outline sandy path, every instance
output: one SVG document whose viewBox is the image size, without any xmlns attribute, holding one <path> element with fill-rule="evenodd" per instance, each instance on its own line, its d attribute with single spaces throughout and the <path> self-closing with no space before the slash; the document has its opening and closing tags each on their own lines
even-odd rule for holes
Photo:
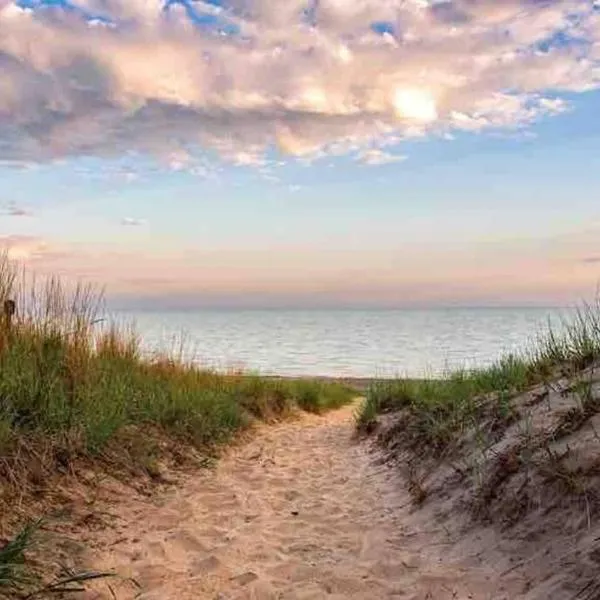
<svg viewBox="0 0 600 600">
<path fill-rule="evenodd" d="M 323 417 L 309 416 L 260 430 L 251 443 L 232 450 L 213 471 L 204 472 L 158 507 L 138 500 L 125 504 L 121 515 L 123 526 L 100 542 L 94 561 L 96 567 L 116 569 L 122 575 L 134 577 L 140 589 L 127 582 L 111 584 L 118 600 L 137 598 L 145 600 L 337 599 L 500 598 L 486 588 L 483 574 L 465 581 L 460 568 L 439 562 L 437 534 L 408 531 L 406 498 L 392 469 L 376 465 L 366 445 L 352 441 L 352 406 Z M 87 598 L 111 598 L 104 583 L 102 592 L 85 594 Z"/>
</svg>

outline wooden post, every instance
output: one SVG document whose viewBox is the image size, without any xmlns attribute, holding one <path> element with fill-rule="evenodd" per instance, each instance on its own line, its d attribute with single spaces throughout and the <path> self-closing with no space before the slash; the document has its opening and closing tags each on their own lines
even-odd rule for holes
<svg viewBox="0 0 600 600">
<path fill-rule="evenodd" d="M 10 331 L 12 324 L 12 319 L 16 311 L 16 304 L 14 300 L 8 299 L 4 301 L 3 309 L 5 325 L 6 329 Z"/>
</svg>

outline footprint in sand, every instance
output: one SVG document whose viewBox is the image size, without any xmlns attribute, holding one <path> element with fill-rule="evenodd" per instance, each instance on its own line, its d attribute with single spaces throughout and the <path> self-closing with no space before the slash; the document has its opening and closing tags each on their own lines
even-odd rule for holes
<svg viewBox="0 0 600 600">
<path fill-rule="evenodd" d="M 90 557 L 95 568 L 114 570 L 125 578 L 111 583 L 112 593 L 102 581 L 82 596 L 89 600 L 124 600 L 271 600 L 413 599 L 489 598 L 489 590 L 475 578 L 470 586 L 457 587 L 457 569 L 440 567 L 440 556 L 422 552 L 422 547 L 433 538 L 403 537 L 398 515 L 411 516 L 405 507 L 407 498 L 392 470 L 380 468 L 368 448 L 353 441 L 353 406 L 324 416 L 308 415 L 298 420 L 260 429 L 251 444 L 231 451 L 219 464 L 216 470 L 197 475 L 160 507 L 133 503 L 122 506 L 125 528 L 119 535 L 132 542 L 119 543 L 117 552 L 109 530 L 99 542 L 104 550 Z"/>
</svg>

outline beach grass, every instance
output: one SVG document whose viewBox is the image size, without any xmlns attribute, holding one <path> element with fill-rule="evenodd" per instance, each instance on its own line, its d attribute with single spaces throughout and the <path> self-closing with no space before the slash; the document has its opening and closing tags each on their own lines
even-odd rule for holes
<svg viewBox="0 0 600 600">
<path fill-rule="evenodd" d="M 13 538 L 7 541 L 0 551 L 0 598 L 31 600 L 35 598 L 63 597 L 85 591 L 84 584 L 97 579 L 109 579 L 115 576 L 113 572 L 87 571 L 77 571 L 64 567 L 62 572 L 56 577 L 45 584 L 38 568 L 34 567 L 28 559 L 27 553 L 33 550 L 39 541 L 39 530 L 42 525 L 42 519 L 35 520 L 27 522 Z"/>
<path fill-rule="evenodd" d="M 26 561 L 25 552 L 34 544 L 34 536 L 39 525 L 39 522 L 29 522 L 11 539 L 7 541 L 0 550 L 0 594 L 4 591 L 8 589 L 16 590 L 22 587 L 30 585 L 36 581 L 36 579 L 31 569 L 27 566 Z"/>
<path fill-rule="evenodd" d="M 184 455 L 187 447 L 213 456 L 216 449 L 255 421 L 281 419 L 299 409 L 316 413 L 341 406 L 354 398 L 356 392 L 336 382 L 269 378 L 249 373 L 206 370 L 167 354 L 145 355 L 134 328 L 118 326 L 102 319 L 104 307 L 101 293 L 87 285 L 70 286 L 53 277 L 36 280 L 10 262 L 5 255 L 0 258 L 0 310 L 4 307 L 0 325 L 0 510 L 8 518 L 11 498 L 25 495 L 28 488 L 39 491 L 56 472 L 67 473 L 75 460 L 99 460 L 109 467 L 111 461 L 133 465 L 152 476 L 161 451 L 161 440 L 179 445 Z M 26 528 L 0 549 L 0 588 L 19 581 L 19 558 L 33 532 Z"/>
<path fill-rule="evenodd" d="M 130 426 L 155 426 L 180 439 L 199 446 L 221 443 L 253 420 L 276 418 L 296 408 L 316 412 L 338 407 L 350 400 L 354 394 L 349 388 L 334 382 L 267 378 L 244 372 L 223 373 L 199 368 L 195 365 L 163 354 L 148 357 L 143 355 L 139 338 L 132 328 L 114 326 L 101 320 L 102 296 L 89 287 L 79 286 L 69 289 L 54 277 L 41 282 L 30 281 L 5 258 L 0 258 L 0 301 L 17 298 L 17 314 L 9 321 L 5 318 L 0 330 L 0 451 L 3 457 L 9 456 L 14 445 L 25 438 L 42 436 L 56 448 L 99 454 L 119 431 Z"/>
<path fill-rule="evenodd" d="M 164 438 L 184 449 L 191 448 L 210 453 L 257 420 L 281 419 L 299 409 L 317 413 L 339 407 L 352 400 L 356 393 L 347 386 L 325 380 L 267 378 L 253 373 L 206 370 L 166 354 L 146 355 L 133 327 L 120 327 L 103 320 L 103 295 L 87 285 L 69 287 L 56 278 L 34 280 L 3 256 L 0 260 L 0 306 L 6 308 L 0 326 L 0 504 L 5 515 L 9 514 L 10 499 L 28 488 L 39 489 L 56 472 L 67 472 L 74 460 L 102 460 L 104 466 L 128 464 L 154 476 Z M 0 591 L 21 586 L 27 576 L 23 558 L 35 529 L 26 525 L 0 549 Z M 10 315 L 12 301 L 17 312 Z"/>
<path fill-rule="evenodd" d="M 367 391 L 366 398 L 356 416 L 358 431 L 368 431 L 380 413 L 403 411 L 408 415 L 403 434 L 409 443 L 422 449 L 426 448 L 438 454 L 442 453 L 469 429 L 477 428 L 479 423 L 491 415 L 498 424 L 509 424 L 514 417 L 510 399 L 521 392 L 562 377 L 569 378 L 600 361 L 600 299 L 592 303 L 582 303 L 572 317 L 562 321 L 558 329 L 550 324 L 528 348 L 519 353 L 507 354 L 489 366 L 477 369 L 457 369 L 449 371 L 441 377 L 426 379 L 401 378 L 374 382 Z"/>
</svg>

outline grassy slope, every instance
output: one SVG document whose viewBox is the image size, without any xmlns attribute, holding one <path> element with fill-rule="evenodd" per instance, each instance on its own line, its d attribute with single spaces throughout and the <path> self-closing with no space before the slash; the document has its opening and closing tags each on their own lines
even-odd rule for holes
<svg viewBox="0 0 600 600">
<path fill-rule="evenodd" d="M 367 392 L 367 399 L 357 417 L 357 427 L 367 431 L 378 414 L 402 409 L 409 412 L 412 429 L 409 433 L 416 443 L 420 442 L 442 453 L 467 430 L 475 426 L 492 411 L 498 420 L 508 422 L 513 418 L 510 400 L 520 393 L 537 385 L 549 385 L 559 377 L 573 377 L 600 360 L 600 301 L 593 305 L 583 305 L 578 311 L 574 320 L 565 324 L 563 331 L 559 335 L 550 329 L 538 339 L 534 346 L 524 353 L 506 355 L 489 367 L 475 370 L 457 370 L 440 379 L 403 379 L 375 382 Z"/>
<path fill-rule="evenodd" d="M 460 527 L 493 527 L 503 547 L 511 548 L 511 558 L 530 584 L 531 598 L 554 597 L 600 598 L 600 581 L 597 575 L 600 533 L 600 303 L 581 307 L 575 320 L 567 324 L 560 334 L 548 331 L 527 354 L 506 356 L 491 367 L 472 371 L 457 371 L 440 380 L 401 380 L 373 383 L 356 421 L 359 433 L 377 432 L 377 439 L 404 474 L 411 500 L 430 519 L 448 517 L 448 524 L 456 527 L 455 540 L 469 540 Z M 489 549 L 481 547 L 482 556 Z"/>
<path fill-rule="evenodd" d="M 0 261 L 0 310 L 5 299 L 16 299 L 18 312 L 10 322 L 4 318 L 0 324 L 0 509 L 5 521 L 11 517 L 10 504 L 17 494 L 43 493 L 49 478 L 56 472 L 69 472 L 74 461 L 96 460 L 110 468 L 111 462 L 153 475 L 165 440 L 177 445 L 181 454 L 197 449 L 210 451 L 256 420 L 268 420 L 285 416 L 297 409 L 316 412 L 338 407 L 351 400 L 355 392 L 335 382 L 308 380 L 283 380 L 242 373 L 221 374 L 202 370 L 167 356 L 144 359 L 135 334 L 100 322 L 101 297 L 88 288 L 67 289 L 56 279 L 36 283 L 27 279 L 3 257 Z M 22 537 L 0 549 L 0 591 L 18 580 L 20 555 L 33 531 L 26 528 Z"/>
</svg>

